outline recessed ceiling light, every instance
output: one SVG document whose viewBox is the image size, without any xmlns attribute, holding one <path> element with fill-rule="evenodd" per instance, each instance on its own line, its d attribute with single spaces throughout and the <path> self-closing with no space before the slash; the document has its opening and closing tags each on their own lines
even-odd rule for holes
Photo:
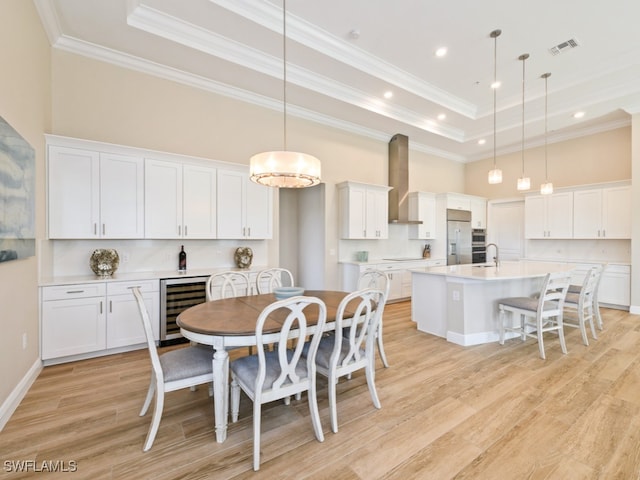
<svg viewBox="0 0 640 480">
<path fill-rule="evenodd" d="M 384 98 L 389 99 L 393 97 L 393 92 L 391 91 L 386 91 L 384 94 Z"/>
<path fill-rule="evenodd" d="M 437 119 L 441 121 L 446 119 L 446 114 L 442 113 L 437 116 Z"/>
<path fill-rule="evenodd" d="M 581 111 L 574 113 L 573 117 L 577 119 L 582 118 L 585 116 L 585 112 Z"/>
<path fill-rule="evenodd" d="M 360 30 L 356 29 L 352 29 L 349 33 L 349 37 L 352 39 L 359 39 L 360 35 Z"/>
<path fill-rule="evenodd" d="M 501 82 L 500 81 L 496 81 L 492 83 L 491 86 L 492 89 L 496 89 L 500 87 L 501 86 Z"/>
<path fill-rule="evenodd" d="M 447 52 L 447 48 L 445 47 L 439 47 L 435 52 L 435 56 L 438 57 L 442 57 L 446 56 Z"/>
<path fill-rule="evenodd" d="M 487 142 L 486 141 L 485 139 L 479 139 L 477 143 L 479 144 L 477 145 L 483 145 Z"/>
</svg>

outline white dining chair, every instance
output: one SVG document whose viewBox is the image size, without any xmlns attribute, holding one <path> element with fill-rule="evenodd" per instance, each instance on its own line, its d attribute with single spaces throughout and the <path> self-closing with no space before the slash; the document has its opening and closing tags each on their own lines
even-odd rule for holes
<svg viewBox="0 0 640 480">
<path fill-rule="evenodd" d="M 163 410 L 165 393 L 202 384 L 212 384 L 213 380 L 212 363 L 212 354 L 210 350 L 193 346 L 189 346 L 169 351 L 159 355 L 157 350 L 148 312 L 139 288 L 135 286 L 132 291 L 136 301 L 143 325 L 147 341 L 152 367 L 151 378 L 146 397 L 139 416 L 144 416 L 148 410 L 154 395 L 156 400 L 149 430 L 144 444 L 143 451 L 148 451 L 152 446 L 159 428 Z"/>
<path fill-rule="evenodd" d="M 375 408 L 381 408 L 375 385 L 375 350 L 376 334 L 381 316 L 385 297 L 385 291 L 369 288 L 350 293 L 340 303 L 337 310 L 335 322 L 335 331 L 323 337 L 320 342 L 316 356 L 317 371 L 328 378 L 328 386 L 331 426 L 334 433 L 338 432 L 337 407 L 337 387 L 338 379 L 343 376 L 350 376 L 355 371 L 364 369 L 368 388 Z"/>
<path fill-rule="evenodd" d="M 586 330 L 586 324 L 589 324 L 593 338 L 597 340 L 597 336 L 594 324 L 594 295 L 597 283 L 602 270 L 597 266 L 589 269 L 578 292 L 569 290 L 566 296 L 564 305 L 564 309 L 576 316 L 571 316 L 565 315 L 564 320 L 564 325 L 570 327 L 579 328 L 582 336 L 583 344 L 589 346 Z"/>
<path fill-rule="evenodd" d="M 257 471 L 260 467 L 261 412 L 263 404 L 307 392 L 311 419 L 317 440 L 324 441 L 317 402 L 315 357 L 326 320 L 326 307 L 323 301 L 315 297 L 298 296 L 274 302 L 262 310 L 258 317 L 255 330 L 257 345 L 276 344 L 276 350 L 266 352 L 264 348 L 257 348 L 257 354 L 240 358 L 231 362 L 230 367 L 232 380 L 231 387 L 231 407 L 232 421 L 237 422 L 239 413 L 240 390 L 244 391 L 253 403 L 253 468 Z M 273 322 L 265 327 L 265 322 L 276 317 L 282 324 L 278 333 L 268 333 L 273 327 Z M 318 314 L 316 326 L 311 329 L 306 316 L 310 314 Z M 306 357 L 301 356 L 307 335 L 312 335 Z M 287 348 L 287 339 L 293 343 L 292 348 Z"/>
<path fill-rule="evenodd" d="M 599 290 L 602 278 L 607 267 L 609 263 L 606 263 L 595 266 L 596 270 L 597 268 L 598 275 L 595 287 L 592 296 L 593 305 L 593 309 L 596 325 L 599 330 L 603 330 L 603 324 L 598 297 L 599 297 Z M 580 293 L 582 285 L 571 284 L 568 290 L 568 294 Z"/>
<path fill-rule="evenodd" d="M 285 286 L 294 286 L 294 277 L 290 270 L 283 268 L 275 267 L 260 271 L 257 276 L 256 281 L 256 287 L 258 294 L 272 293 L 275 288 Z"/>
<path fill-rule="evenodd" d="M 512 297 L 499 300 L 499 329 L 500 333 L 499 342 L 503 346 L 506 331 L 516 332 L 524 342 L 528 336 L 536 338 L 538 342 L 540 357 L 545 360 L 545 354 L 543 334 L 552 331 L 557 332 L 563 354 L 567 353 L 564 335 L 563 322 L 563 315 L 564 303 L 570 280 L 570 272 L 557 272 L 546 274 L 539 295 L 531 297 Z M 506 312 L 509 312 L 511 318 L 507 318 Z M 519 322 L 514 322 L 515 317 L 519 318 Z"/>
<path fill-rule="evenodd" d="M 207 280 L 206 287 L 206 299 L 209 301 L 240 296 L 251 295 L 250 281 L 247 273 L 235 271 L 225 271 L 212 274 Z"/>
<path fill-rule="evenodd" d="M 366 288 L 376 288 L 382 290 L 384 293 L 384 300 L 379 308 L 381 307 L 380 318 L 376 335 L 378 351 L 384 367 L 388 369 L 389 365 L 384 348 L 383 339 L 383 328 L 384 308 L 389 295 L 390 285 L 390 280 L 386 272 L 374 269 L 362 273 L 359 278 L 357 288 L 359 290 Z"/>
</svg>

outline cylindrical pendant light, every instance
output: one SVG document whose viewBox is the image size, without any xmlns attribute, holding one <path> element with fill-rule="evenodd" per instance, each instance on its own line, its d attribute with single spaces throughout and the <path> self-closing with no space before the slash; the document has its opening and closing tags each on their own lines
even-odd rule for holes
<svg viewBox="0 0 640 480">
<path fill-rule="evenodd" d="M 522 62 L 522 139 L 521 150 L 522 172 L 522 176 L 517 179 L 517 191 L 525 191 L 530 189 L 530 178 L 525 176 L 524 148 L 525 142 L 525 61 L 529 58 L 529 54 L 525 53 L 518 57 Z"/>
<path fill-rule="evenodd" d="M 494 78 L 491 86 L 493 90 L 493 169 L 488 172 L 488 184 L 498 184 L 502 182 L 502 171 L 497 168 L 496 159 L 496 130 L 497 90 L 499 84 L 497 80 L 497 37 L 501 35 L 501 30 L 497 29 L 490 33 L 490 37 L 494 39 Z"/>
<path fill-rule="evenodd" d="M 551 73 L 546 73 L 541 76 L 545 81 L 545 107 L 544 116 L 545 122 L 544 145 L 545 175 L 545 183 L 541 184 L 540 193 L 543 194 L 549 194 L 553 193 L 553 184 L 549 181 L 548 176 L 548 159 L 547 150 L 548 122 L 548 79 L 551 75 Z"/>
<path fill-rule="evenodd" d="M 286 93 L 287 85 L 286 38 L 286 0 L 283 0 L 283 147 L 283 151 L 271 151 L 259 153 L 250 158 L 250 176 L 251 180 L 262 185 L 285 188 L 298 188 L 316 185 L 320 182 L 321 166 L 320 161 L 314 156 L 298 152 L 287 151 L 287 102 Z"/>
</svg>

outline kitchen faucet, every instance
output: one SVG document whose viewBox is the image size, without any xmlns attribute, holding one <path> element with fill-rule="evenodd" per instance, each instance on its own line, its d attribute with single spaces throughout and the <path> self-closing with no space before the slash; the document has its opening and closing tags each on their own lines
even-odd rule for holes
<svg viewBox="0 0 640 480">
<path fill-rule="evenodd" d="M 499 249 L 496 243 L 490 243 L 486 245 L 486 247 L 487 251 L 489 246 L 494 246 L 496 251 L 495 255 L 492 259 L 496 262 L 495 263 L 497 269 L 499 265 Z"/>
</svg>

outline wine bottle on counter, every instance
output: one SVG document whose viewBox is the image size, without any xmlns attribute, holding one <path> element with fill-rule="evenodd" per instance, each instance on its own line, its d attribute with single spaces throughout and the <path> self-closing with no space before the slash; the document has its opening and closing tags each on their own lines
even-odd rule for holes
<svg viewBox="0 0 640 480">
<path fill-rule="evenodd" d="M 187 269 L 187 258 L 185 250 L 184 252 L 184 247 L 182 244 L 181 249 L 179 253 L 179 271 L 186 271 Z"/>
</svg>

